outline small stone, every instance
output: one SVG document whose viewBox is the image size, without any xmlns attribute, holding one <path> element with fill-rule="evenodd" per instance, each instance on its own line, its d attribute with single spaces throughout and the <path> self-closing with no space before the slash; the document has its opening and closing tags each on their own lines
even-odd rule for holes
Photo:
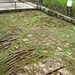
<svg viewBox="0 0 75 75">
<path fill-rule="evenodd" d="M 48 13 L 49 9 L 47 8 L 45 8 L 45 12 Z"/>
<path fill-rule="evenodd" d="M 27 66 L 23 67 L 26 68 L 27 68 Z"/>
<path fill-rule="evenodd" d="M 44 67 L 45 65 L 46 64 L 39 63 L 40 68 L 41 67 Z"/>
<path fill-rule="evenodd" d="M 49 71 L 45 68 L 43 68 L 43 71 L 46 73 Z"/>
<path fill-rule="evenodd" d="M 66 53 L 69 55 L 71 55 L 71 53 L 69 52 Z"/>
<path fill-rule="evenodd" d="M 58 47 L 56 48 L 59 50 L 64 50 L 62 48 Z"/>
<path fill-rule="evenodd" d="M 64 75 L 74 75 L 72 73 L 65 68 L 61 69 L 58 71 L 60 72 Z"/>
<path fill-rule="evenodd" d="M 32 34 L 28 34 L 30 35 L 27 35 L 27 37 L 32 37 Z"/>
<path fill-rule="evenodd" d="M 17 49 L 19 48 L 17 46 L 13 46 Z"/>
<path fill-rule="evenodd" d="M 65 44 L 68 46 L 71 44 L 67 43 Z"/>
<path fill-rule="evenodd" d="M 57 17 L 60 18 L 60 13 L 57 13 Z"/>
<path fill-rule="evenodd" d="M 49 43 L 44 44 L 47 46 L 48 46 L 51 44 Z"/>
<path fill-rule="evenodd" d="M 67 21 L 71 22 L 72 19 L 71 18 L 67 16 L 63 16 L 63 18 Z"/>
<path fill-rule="evenodd" d="M 45 7 L 43 6 L 41 6 L 41 10 L 44 11 L 45 9 Z"/>
<path fill-rule="evenodd" d="M 44 51 L 42 52 L 47 53 L 49 51 Z"/>
<path fill-rule="evenodd" d="M 35 64 L 34 63 L 34 67 L 38 68 L 39 67 Z"/>
<path fill-rule="evenodd" d="M 30 40 L 28 39 L 23 39 L 24 42 L 28 42 Z"/>
<path fill-rule="evenodd" d="M 66 37 L 69 37 L 69 35 L 66 35 Z"/>
</svg>

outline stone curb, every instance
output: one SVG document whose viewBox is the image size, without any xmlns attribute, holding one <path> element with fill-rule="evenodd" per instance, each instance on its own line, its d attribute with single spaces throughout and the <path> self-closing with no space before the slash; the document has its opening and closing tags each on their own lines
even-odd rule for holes
<svg viewBox="0 0 75 75">
<path fill-rule="evenodd" d="M 38 9 L 48 14 L 49 15 L 57 17 L 57 18 L 65 20 L 74 24 L 75 24 L 75 19 L 72 18 L 68 16 L 64 15 L 60 13 L 49 9 L 43 6 L 39 6 L 38 4 L 37 10 Z"/>
</svg>

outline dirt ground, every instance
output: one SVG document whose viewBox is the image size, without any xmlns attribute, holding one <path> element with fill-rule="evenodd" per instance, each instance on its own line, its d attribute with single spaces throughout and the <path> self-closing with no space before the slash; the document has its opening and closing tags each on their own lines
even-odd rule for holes
<svg viewBox="0 0 75 75">
<path fill-rule="evenodd" d="M 0 72 L 1 73 L 0 75 L 4 75 L 4 71 L 6 68 L 7 64 L 5 64 L 7 59 L 5 59 L 11 55 L 8 54 L 16 54 L 13 52 L 22 51 L 26 51 L 27 55 L 23 55 L 21 54 L 24 59 L 22 60 L 14 62 L 13 66 L 16 66 L 11 70 L 15 70 L 16 71 L 18 65 L 19 66 L 27 65 L 33 63 L 35 63 L 49 57 L 55 57 L 56 59 L 60 57 L 65 63 L 65 65 L 69 70 L 71 73 L 75 74 L 75 56 L 75 26 L 72 24 L 63 20 L 61 20 L 55 17 L 50 16 L 40 11 L 36 10 L 31 11 L 31 10 L 29 11 L 24 11 L 16 12 L 10 11 L 12 12 L 4 13 L 0 14 L 0 67 L 1 65 Z M 9 64 L 13 62 L 14 61 L 10 61 Z M 43 57 L 40 56 L 43 55 Z M 27 63 L 25 62 L 28 62 L 28 64 Z M 19 59 L 18 57 L 17 59 Z M 15 61 L 15 59 L 13 60 Z M 33 50 L 30 50 L 31 49 Z M 14 56 L 13 57 L 14 59 Z"/>
</svg>

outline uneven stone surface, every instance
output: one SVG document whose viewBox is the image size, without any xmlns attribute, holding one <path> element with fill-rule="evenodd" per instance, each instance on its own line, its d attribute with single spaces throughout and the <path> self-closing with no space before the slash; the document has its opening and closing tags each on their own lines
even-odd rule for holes
<svg viewBox="0 0 75 75">
<path fill-rule="evenodd" d="M 0 67 L 4 69 L 5 71 L 3 75 L 5 74 L 8 75 L 30 75 L 27 73 L 35 73 L 32 75 L 38 75 L 47 73 L 51 72 L 54 75 L 54 73 L 57 73 L 57 71 L 53 73 L 53 71 L 57 70 L 63 67 L 66 69 L 66 74 L 67 72 L 73 75 L 72 73 L 74 73 L 74 62 L 75 39 L 74 40 L 75 34 L 74 25 L 65 21 L 59 19 L 54 17 L 49 16 L 46 14 L 40 11 L 35 10 L 33 11 L 28 11 L 12 12 L 0 14 L 0 62 Z M 65 66 L 63 65 L 65 62 Z M 34 72 L 33 70 L 34 68 Z M 63 75 L 63 72 L 62 73 Z"/>
</svg>

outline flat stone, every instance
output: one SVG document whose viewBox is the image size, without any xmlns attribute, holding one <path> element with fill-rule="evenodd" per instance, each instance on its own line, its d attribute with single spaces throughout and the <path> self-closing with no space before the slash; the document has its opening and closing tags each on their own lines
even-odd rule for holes
<svg viewBox="0 0 75 75">
<path fill-rule="evenodd" d="M 34 37 L 29 37 L 29 40 L 34 41 L 37 39 Z"/>
<path fill-rule="evenodd" d="M 18 49 L 18 46 L 13 46 L 17 49 Z"/>
<path fill-rule="evenodd" d="M 36 64 L 34 64 L 34 67 L 38 68 L 38 65 Z"/>
<path fill-rule="evenodd" d="M 26 38 L 27 39 L 23 39 L 24 42 L 28 42 L 30 40 Z"/>
<path fill-rule="evenodd" d="M 60 47 L 57 47 L 58 50 L 64 50 Z"/>
<path fill-rule="evenodd" d="M 57 42 L 53 41 L 52 40 L 51 45 L 56 45 L 56 43 Z"/>
<path fill-rule="evenodd" d="M 47 73 L 49 69 L 48 70 L 45 68 L 43 68 L 43 70 L 46 74 Z"/>
<path fill-rule="evenodd" d="M 44 11 L 45 9 L 45 7 L 43 6 L 41 6 L 41 10 Z"/>
<path fill-rule="evenodd" d="M 60 18 L 61 16 L 60 15 L 62 14 L 58 13 L 57 12 L 57 17 Z"/>
<path fill-rule="evenodd" d="M 45 65 L 46 64 L 42 64 L 40 61 L 39 65 L 40 67 L 44 67 Z"/>
<path fill-rule="evenodd" d="M 65 36 L 69 38 L 70 36 L 71 35 L 67 35 Z"/>
<path fill-rule="evenodd" d="M 32 37 L 34 35 L 30 34 L 28 35 L 26 36 L 28 37 Z"/>
<path fill-rule="evenodd" d="M 51 15 L 53 15 L 53 11 L 52 10 L 48 10 L 48 14 Z"/>
<path fill-rule="evenodd" d="M 72 19 L 71 18 L 67 16 L 63 16 L 63 18 L 67 21 L 71 22 Z"/>
<path fill-rule="evenodd" d="M 72 73 L 65 68 L 61 69 L 58 71 L 60 72 L 64 75 L 74 75 Z"/>
<path fill-rule="evenodd" d="M 41 8 L 41 6 L 38 6 L 39 11 Z"/>
<path fill-rule="evenodd" d="M 49 9 L 47 8 L 45 8 L 45 12 L 48 13 Z"/>
<path fill-rule="evenodd" d="M 47 46 L 48 46 L 51 44 L 49 43 L 44 44 Z"/>
</svg>

